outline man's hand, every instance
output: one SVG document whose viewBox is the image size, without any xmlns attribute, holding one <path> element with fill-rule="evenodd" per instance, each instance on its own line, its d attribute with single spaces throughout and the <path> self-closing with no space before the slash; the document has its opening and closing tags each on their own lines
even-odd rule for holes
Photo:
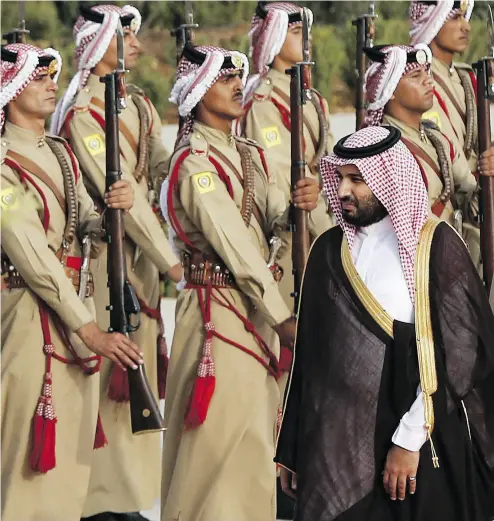
<svg viewBox="0 0 494 521">
<path fill-rule="evenodd" d="M 177 283 L 181 282 L 181 279 L 182 281 L 184 275 L 184 271 L 180 263 L 178 263 L 170 268 L 167 272 L 167 276 L 172 280 Z"/>
<path fill-rule="evenodd" d="M 292 201 L 295 207 L 310 212 L 316 208 L 319 194 L 321 190 L 319 184 L 315 179 L 309 178 L 303 178 L 297 182 L 295 191 L 292 194 Z"/>
<path fill-rule="evenodd" d="M 284 493 L 290 497 L 296 500 L 297 476 L 289 470 L 285 468 L 280 466 L 280 479 L 281 487 Z"/>
<path fill-rule="evenodd" d="M 386 491 L 392 500 L 399 499 L 404 501 L 408 484 L 410 494 L 414 494 L 416 490 L 416 484 L 417 472 L 420 456 L 420 452 L 412 452 L 395 445 L 389 450 L 383 474 L 383 483 Z"/>
<path fill-rule="evenodd" d="M 113 209 L 123 209 L 126 213 L 134 206 L 134 191 L 131 185 L 128 181 L 121 179 L 110 186 L 110 191 L 104 195 L 104 201 L 106 206 Z"/>
<path fill-rule="evenodd" d="M 280 345 L 293 349 L 295 339 L 296 329 L 296 321 L 294 317 L 291 317 L 280 324 L 273 326 L 273 328 L 278 335 L 280 340 Z"/>
<path fill-rule="evenodd" d="M 143 354 L 138 346 L 127 337 L 120 333 L 104 333 L 95 322 L 90 322 L 75 332 L 87 347 L 96 354 L 109 359 L 116 363 L 121 369 L 125 371 L 127 366 L 137 370 L 137 364 L 143 364 Z"/>
<path fill-rule="evenodd" d="M 478 165 L 478 169 L 480 174 L 484 176 L 488 176 L 490 177 L 494 176 L 494 146 L 492 146 L 481 154 Z"/>
</svg>

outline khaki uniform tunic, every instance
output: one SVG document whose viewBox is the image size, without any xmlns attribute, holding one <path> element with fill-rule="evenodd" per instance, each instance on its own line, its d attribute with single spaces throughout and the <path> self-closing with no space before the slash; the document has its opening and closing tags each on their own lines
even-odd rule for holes
<svg viewBox="0 0 494 521">
<path fill-rule="evenodd" d="M 466 75 L 471 68 L 467 64 L 455 63 L 452 69 L 447 65 L 434 57 L 431 69 L 435 79 L 435 88 L 440 97 L 444 102 L 447 108 L 448 114 L 442 109 L 436 96 L 434 96 L 434 104 L 432 110 L 424 114 L 424 119 L 430 119 L 435 122 L 443 133 L 454 142 L 459 151 L 464 151 L 466 134 L 466 124 L 463 116 L 467 114 L 467 109 L 466 94 L 460 78 L 460 74 Z M 478 131 L 477 124 L 475 119 L 474 130 L 473 149 L 470 156 L 467 160 L 471 171 L 476 173 L 478 160 L 477 155 Z M 441 83 L 446 84 L 447 92 L 441 84 Z M 461 109 L 462 115 L 458 110 L 457 105 Z M 472 82 L 468 80 L 470 87 Z M 473 86 L 471 92 L 473 95 Z M 474 116 L 476 119 L 476 112 Z"/>
<path fill-rule="evenodd" d="M 126 512 L 150 509 L 159 494 L 160 470 L 160 433 L 133 436 L 130 427 L 130 410 L 128 404 L 117 403 L 106 398 L 111 370 L 111 362 L 104 362 L 101 371 L 101 416 L 109 445 L 95 454 L 84 515 L 89 516 L 105 511 Z M 144 176 L 138 183 L 133 175 L 138 159 L 129 141 L 120 130 L 121 166 L 124 178 L 130 182 L 135 192 L 135 205 L 125 217 L 126 241 L 126 257 L 128 277 L 138 296 L 148 307 L 155 308 L 159 307 L 159 272 L 164 273 L 179 261 L 173 253 L 161 226 L 148 201 L 148 184 Z M 73 117 L 70 121 L 70 142 L 80 162 L 86 185 L 93 196 L 103 196 L 105 184 L 105 140 L 104 131 L 88 109 L 95 110 L 104 120 L 104 111 L 100 106 L 104 98 L 104 86 L 96 75 L 91 75 L 85 88 L 80 91 L 75 100 Z M 141 327 L 130 336 L 142 348 L 148 378 L 157 398 L 157 347 L 158 323 L 141 312 Z M 149 139 L 149 175 L 154 179 L 165 176 L 168 155 L 161 142 L 161 124 L 153 106 L 150 114 L 153 124 L 153 130 Z M 107 275 L 107 255 L 102 255 L 93 270 L 95 278 L 95 298 L 98 323 L 105 330 L 109 325 Z M 121 120 L 131 132 L 135 141 L 139 143 L 140 122 L 137 107 L 131 96 L 127 100 L 127 107 L 120 115 Z"/>
<path fill-rule="evenodd" d="M 278 185 L 285 195 L 285 202 L 289 202 L 291 198 L 291 133 L 285 126 L 278 107 L 273 103 L 272 98 L 289 112 L 290 76 L 279 72 L 272 68 L 256 90 L 254 94 L 252 105 L 246 115 L 245 119 L 243 135 L 256 141 L 264 148 L 271 169 L 276 169 L 276 176 Z M 305 159 L 307 161 L 306 176 L 320 180 L 317 169 L 309 167 L 316 153 L 309 127 L 309 125 L 318 143 L 321 138 L 319 124 L 319 118 L 313 103 L 304 104 L 304 125 Z M 291 249 L 291 233 L 285 229 L 281 235 L 290 245 L 283 256 L 278 259 L 278 263 L 284 269 L 284 276 L 279 286 L 285 302 L 289 307 L 293 308 L 293 300 L 290 295 L 294 288 L 292 270 Z M 328 203 L 321 194 L 317 209 L 312 212 L 312 218 L 315 224 L 315 238 L 333 225 L 332 217 L 328 213 Z M 329 132 L 329 108 L 326 100 L 323 100 L 325 121 Z M 332 136 L 330 132 L 326 147 L 327 151 L 332 151 Z M 318 97 L 314 96 L 314 103 L 318 103 Z"/>
<path fill-rule="evenodd" d="M 462 151 L 455 147 L 455 156 L 451 161 L 450 143 L 438 130 L 432 130 L 441 142 L 446 153 L 449 167 L 453 177 L 452 187 L 450 200 L 446 203 L 443 211 L 439 218 L 454 225 L 454 213 L 457 208 L 463 211 L 463 237 L 470 251 L 473 260 L 477 267 L 480 268 L 480 232 L 477 224 L 469 217 L 477 199 L 477 181 L 471 171 Z M 416 129 L 389 115 L 384 115 L 383 124 L 393 126 L 399 129 L 404 137 L 419 147 L 435 166 L 437 170 L 441 171 L 438 155 L 435 147 L 427 136 Z M 444 188 L 444 184 L 430 164 L 419 156 L 414 154 L 427 176 L 429 201 L 431 209 L 438 199 Z"/>
<path fill-rule="evenodd" d="M 7 122 L 1 140 L 2 164 L 1 169 L 2 189 L 2 251 L 23 277 L 29 288 L 2 289 L 1 319 L 2 323 L 2 449 L 1 457 L 2 479 L 2 501 L 1 518 L 5 521 L 78 521 L 82 513 L 89 481 L 98 409 L 99 375 L 87 376 L 75 365 L 52 361 L 53 403 L 56 416 L 56 467 L 45 474 L 34 472 L 29 465 L 33 417 L 41 391 L 45 370 L 44 342 L 37 299 L 44 301 L 64 325 L 80 357 L 93 355 L 73 333 L 93 320 L 94 305 L 91 297 L 82 303 L 55 254 L 61 248 L 66 222 L 66 216 L 52 190 L 32 172 L 28 172 L 44 193 L 50 217 L 48 232 L 43 229 L 43 202 L 37 190 L 28 182 L 24 189 L 17 172 L 3 163 L 7 150 L 20 154 L 34 162 L 49 175 L 61 194 L 65 194 L 63 173 L 57 160 L 44 138 Z M 80 178 L 76 186 L 79 215 L 77 234 L 80 238 L 89 227 L 101 228 L 101 222 Z M 58 355 L 73 358 L 50 320 L 52 342 Z M 81 256 L 78 239 L 72 243 L 71 255 Z"/>
<path fill-rule="evenodd" d="M 205 422 L 192 430 L 184 431 L 184 416 L 203 350 L 204 328 L 196 289 L 186 289 L 179 294 L 176 311 L 176 325 L 168 377 L 165 410 L 166 431 L 163 456 L 162 521 L 267 521 L 275 519 L 275 466 L 273 462 L 277 411 L 280 397 L 276 381 L 259 362 L 239 349 L 214 336 L 212 348 L 216 369 L 216 385 Z M 197 153 L 188 156 L 179 167 L 177 185 L 173 193 L 173 207 L 177 218 L 187 237 L 197 249 L 206 254 L 217 253 L 235 278 L 236 287 L 218 290 L 235 306 L 239 313 L 254 323 L 274 354 L 279 357 L 279 341 L 271 327 L 289 318 L 290 313 L 266 264 L 268 253 L 267 236 L 285 226 L 288 214 L 284 196 L 277 186 L 273 172 L 267 179 L 257 148 L 243 138 L 235 138 L 196 122 L 190 140 L 190 148 Z M 232 184 L 233 200 L 210 161 L 205 156 L 212 145 L 242 173 L 242 166 L 236 143 L 248 144 L 255 167 L 255 200 L 262 223 L 253 214 L 247 227 L 242 218 L 240 210 L 244 193 L 241 183 L 225 162 L 219 160 Z M 233 312 L 220 306 L 213 298 L 211 305 L 211 320 L 220 334 L 240 344 L 266 359 L 252 336 Z M 174 237 L 175 245 L 182 253 L 188 248 L 179 237 Z M 170 167 L 172 173 L 183 147 L 173 155 Z"/>
</svg>

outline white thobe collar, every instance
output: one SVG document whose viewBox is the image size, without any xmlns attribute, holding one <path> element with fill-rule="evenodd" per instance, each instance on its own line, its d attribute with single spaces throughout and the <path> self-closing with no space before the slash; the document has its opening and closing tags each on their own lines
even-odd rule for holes
<svg viewBox="0 0 494 521">
<path fill-rule="evenodd" d="M 393 319 L 409 323 L 414 323 L 414 308 L 410 298 L 400 259 L 398 245 L 398 239 L 389 215 L 384 219 L 367 227 L 358 228 L 355 237 L 351 253 L 357 271 L 365 284 L 377 300 Z"/>
</svg>

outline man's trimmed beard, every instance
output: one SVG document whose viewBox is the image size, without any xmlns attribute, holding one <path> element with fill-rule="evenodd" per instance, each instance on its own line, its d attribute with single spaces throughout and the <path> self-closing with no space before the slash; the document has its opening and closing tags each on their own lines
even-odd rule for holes
<svg viewBox="0 0 494 521">
<path fill-rule="evenodd" d="M 357 227 L 364 227 L 369 226 L 378 222 L 385 218 L 388 214 L 386 209 L 373 193 L 368 196 L 357 199 L 351 195 L 340 199 L 340 203 L 352 203 L 355 207 L 355 211 L 352 213 L 342 207 L 342 214 L 344 221 Z"/>
</svg>

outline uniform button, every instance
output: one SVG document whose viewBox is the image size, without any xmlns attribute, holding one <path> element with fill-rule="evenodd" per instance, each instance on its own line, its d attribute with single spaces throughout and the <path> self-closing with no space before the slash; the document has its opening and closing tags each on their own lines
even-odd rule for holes
<svg viewBox="0 0 494 521">
<path fill-rule="evenodd" d="M 89 89 L 91 88 L 87 87 L 82 90 L 85 90 L 83 91 L 87 93 L 91 90 Z"/>
<path fill-rule="evenodd" d="M 2 144 L 2 146 L 6 147 L 7 146 L 7 142 L 5 141 L 3 141 Z"/>
<path fill-rule="evenodd" d="M 266 82 L 269 86 L 271 84 L 271 80 L 269 79 L 267 79 Z"/>
<path fill-rule="evenodd" d="M 197 139 L 201 139 L 202 137 L 203 136 L 199 133 L 196 133 L 195 136 Z"/>
</svg>

